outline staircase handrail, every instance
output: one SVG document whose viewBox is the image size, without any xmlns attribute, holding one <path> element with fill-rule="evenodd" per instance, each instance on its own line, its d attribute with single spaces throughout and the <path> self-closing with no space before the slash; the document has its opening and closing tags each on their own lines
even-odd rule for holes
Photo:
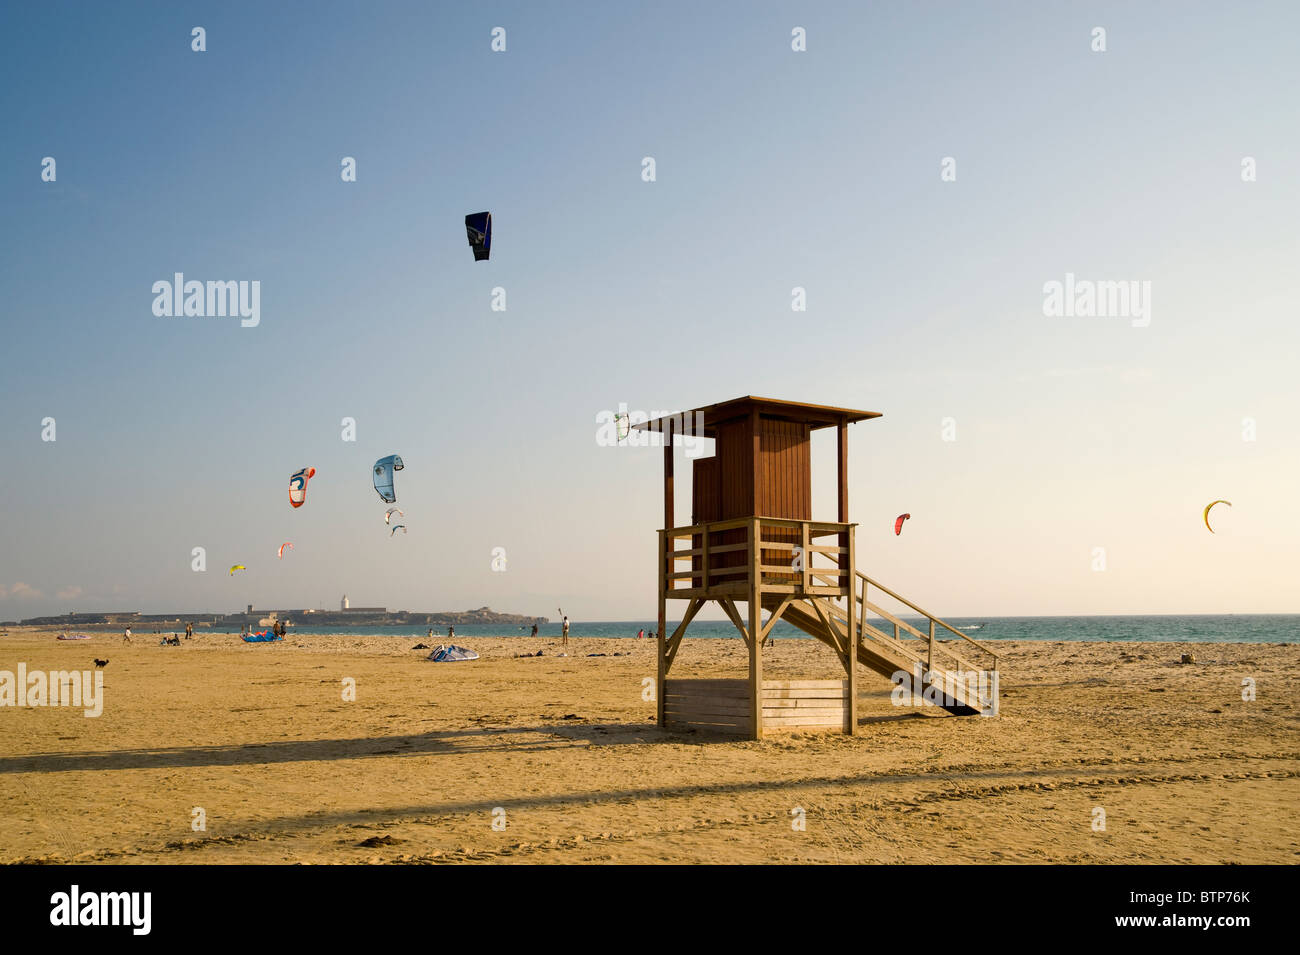
<svg viewBox="0 0 1300 955">
<path fill-rule="evenodd" d="M 859 571 L 856 575 L 871 586 L 875 587 L 934 623 L 942 627 L 991 656 L 994 662 L 993 669 L 997 667 L 997 653 L 987 646 L 956 629 L 943 620 L 934 616 L 907 599 L 903 597 Z"/>
</svg>

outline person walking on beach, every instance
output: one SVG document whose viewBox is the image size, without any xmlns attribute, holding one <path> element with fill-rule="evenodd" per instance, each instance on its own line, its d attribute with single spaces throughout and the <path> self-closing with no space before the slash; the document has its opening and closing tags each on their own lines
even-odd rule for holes
<svg viewBox="0 0 1300 955">
<path fill-rule="evenodd" d="M 637 638 L 639 640 L 644 638 L 645 631 L 643 627 L 638 631 Z"/>
<path fill-rule="evenodd" d="M 129 626 L 124 629 L 124 638 L 123 642 L 129 644 L 131 643 L 131 631 Z"/>
<path fill-rule="evenodd" d="M 448 639 L 450 640 L 454 639 L 455 635 L 454 630 L 454 626 L 449 626 Z"/>
<path fill-rule="evenodd" d="M 568 646 L 568 640 L 570 627 L 569 618 L 565 615 L 562 622 L 562 646 Z"/>
<path fill-rule="evenodd" d="M 185 639 L 190 640 L 193 635 L 193 628 L 192 623 L 188 622 L 187 621 L 185 631 Z"/>
<path fill-rule="evenodd" d="M 535 622 L 532 626 L 531 635 L 532 637 L 536 637 L 538 634 L 538 626 Z"/>
<path fill-rule="evenodd" d="M 427 635 L 427 639 L 432 640 L 433 638 L 433 627 L 429 627 Z"/>
</svg>

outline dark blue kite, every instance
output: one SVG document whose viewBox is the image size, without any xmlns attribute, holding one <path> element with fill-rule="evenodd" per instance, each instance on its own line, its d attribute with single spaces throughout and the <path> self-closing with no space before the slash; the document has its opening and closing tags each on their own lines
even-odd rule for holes
<svg viewBox="0 0 1300 955">
<path fill-rule="evenodd" d="M 492 218 L 490 211 L 472 214 L 466 215 L 465 222 L 469 244 L 473 250 L 475 261 L 489 260 L 491 244 Z"/>
</svg>

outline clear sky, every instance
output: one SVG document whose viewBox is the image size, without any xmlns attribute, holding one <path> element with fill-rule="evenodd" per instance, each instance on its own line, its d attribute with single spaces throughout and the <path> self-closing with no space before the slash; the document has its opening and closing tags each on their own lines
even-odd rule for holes
<svg viewBox="0 0 1300 955">
<path fill-rule="evenodd" d="M 1 14 L 0 337 L 0 619 L 91 609 L 165 610 L 360 605 L 437 610 L 476 607 L 589 620 L 654 618 L 661 452 L 597 444 L 597 414 L 613 409 L 683 409 L 750 393 L 883 412 L 850 430 L 851 518 L 858 522 L 858 567 L 938 614 L 1300 612 L 1299 182 L 1300 10 L 1295 4 L 1099 3 L 6 4 Z M 152 284 L 178 272 L 190 279 L 260 281 L 262 320 L 154 316 Z M 1150 282 L 1150 319 L 1044 315 L 1045 282 L 1077 280 Z M 389 537 L 369 465 L 395 451 L 408 536 Z M 834 445 L 814 442 L 814 516 L 833 520 Z M 473 262 L 462 217 L 489 208 L 495 217 L 491 262 Z M 288 475 L 316 466 L 304 508 L 287 505 Z M 1215 497 L 1230 500 L 1208 534 L 1200 510 Z M 356 158 L 357 182 L 341 181 L 342 157 Z M 194 26 L 206 28 L 206 53 L 190 50 Z M 792 312 L 792 288 L 807 289 L 807 311 Z M 1258 181 L 1242 182 L 1242 158 L 1254 157 Z M 491 570 L 492 548 L 506 548 L 507 571 Z M 491 310 L 492 288 L 506 289 L 507 311 Z M 356 442 L 341 440 L 343 417 L 356 419 Z M 806 29 L 807 51 L 791 50 L 793 28 Z M 56 159 L 56 181 L 42 181 L 42 158 Z M 1106 52 L 1093 52 L 1093 28 L 1106 28 Z M 655 158 L 656 182 L 642 180 L 642 158 Z M 490 49 L 496 26 L 506 29 L 506 52 Z M 943 158 L 956 159 L 956 181 L 942 181 Z M 190 569 L 201 545 L 208 571 Z"/>
</svg>

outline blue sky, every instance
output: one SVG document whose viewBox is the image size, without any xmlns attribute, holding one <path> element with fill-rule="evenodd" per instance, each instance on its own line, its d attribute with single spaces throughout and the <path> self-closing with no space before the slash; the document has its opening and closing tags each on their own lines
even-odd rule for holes
<svg viewBox="0 0 1300 955">
<path fill-rule="evenodd" d="M 592 620 L 653 617 L 661 459 L 654 449 L 598 446 L 596 414 L 609 409 L 680 409 L 752 393 L 884 412 L 851 430 L 851 502 L 861 569 L 940 614 L 1296 611 L 1294 569 L 1300 562 L 1300 390 L 1295 381 L 1300 72 L 1292 44 L 1300 16 L 1292 4 L 1121 4 L 167 4 L 6 6 L 2 18 L 4 144 L 0 151 L 4 372 L 0 380 L 0 620 L 77 609 L 163 610 L 359 604 L 415 609 L 493 608 Z M 193 280 L 259 280 L 262 322 L 154 316 L 152 285 L 180 271 Z M 1043 285 L 1069 273 L 1085 279 L 1151 282 L 1151 322 L 1043 315 Z M 410 534 L 390 540 L 368 465 L 394 451 L 407 462 L 397 486 Z M 815 516 L 833 518 L 833 446 L 814 443 Z M 462 216 L 491 209 L 496 238 L 490 263 L 472 261 Z M 305 508 L 288 508 L 287 475 L 316 466 Z M 1212 498 L 1230 499 L 1213 536 L 1199 522 Z M 358 182 L 340 181 L 342 157 L 356 157 Z M 791 311 L 792 287 L 807 288 L 808 311 Z M 194 546 L 207 549 L 207 573 L 190 570 Z M 190 50 L 192 27 L 206 28 L 207 52 Z M 793 27 L 807 29 L 807 52 L 790 50 Z M 1089 49 L 1095 26 L 1107 29 L 1107 52 Z M 340 440 L 342 418 L 357 419 L 357 441 Z M 56 158 L 57 182 L 40 180 L 44 156 Z M 506 547 L 508 571 L 490 570 L 495 546 Z M 1256 158 L 1258 182 L 1241 181 L 1245 156 Z M 942 418 L 956 419 L 957 441 L 941 441 Z M 946 156 L 957 159 L 957 181 L 939 179 Z M 57 441 L 40 440 L 44 417 L 56 418 Z M 506 28 L 507 51 L 489 48 L 495 26 Z M 657 181 L 641 180 L 644 156 L 656 158 Z M 507 290 L 506 312 L 489 308 L 496 286 Z M 904 510 L 914 516 L 898 539 L 891 523 Z"/>
</svg>

